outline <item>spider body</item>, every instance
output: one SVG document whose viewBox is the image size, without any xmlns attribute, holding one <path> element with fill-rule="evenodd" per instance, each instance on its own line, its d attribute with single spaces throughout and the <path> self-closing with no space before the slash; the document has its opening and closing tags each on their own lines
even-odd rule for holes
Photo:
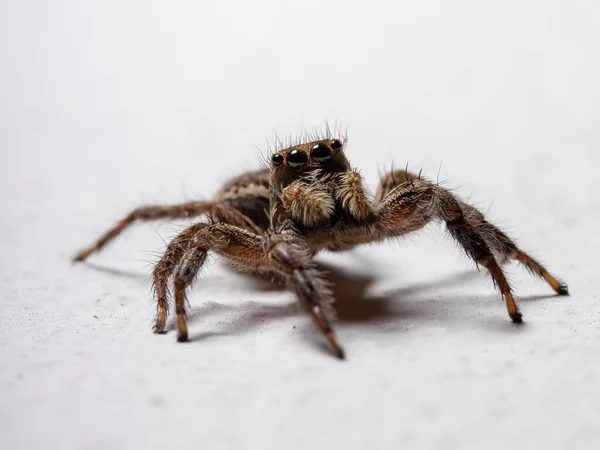
<svg viewBox="0 0 600 450">
<path fill-rule="evenodd" d="M 188 217 L 204 215 L 209 218 L 187 228 L 172 240 L 154 270 L 154 295 L 157 302 L 156 333 L 165 332 L 170 292 L 169 285 L 172 281 L 179 341 L 186 341 L 188 337 L 185 306 L 186 291 L 202 266 L 209 252 L 221 255 L 232 268 L 248 272 L 272 274 L 284 280 L 309 312 L 339 358 L 344 358 L 344 353 L 335 336 L 331 324 L 333 299 L 325 279 L 314 266 L 312 258 L 320 250 L 343 251 L 362 244 L 394 238 L 419 230 L 433 220 L 443 220 L 448 231 L 474 261 L 487 269 L 503 297 L 511 320 L 516 323 L 522 323 L 522 317 L 500 264 L 516 259 L 533 273 L 545 279 L 559 295 L 568 295 L 567 287 L 530 256 L 518 248 L 506 234 L 485 219 L 480 212 L 437 184 L 404 170 L 393 170 L 383 177 L 373 199 L 366 193 L 361 175 L 350 167 L 342 140 L 328 137 L 280 149 L 271 156 L 268 168 L 245 173 L 225 183 L 212 200 L 193 202 L 172 206 L 149 206 L 137 208 L 106 233 L 93 245 L 81 251 L 74 259 L 80 262 L 102 247 L 135 221 Z"/>
</svg>

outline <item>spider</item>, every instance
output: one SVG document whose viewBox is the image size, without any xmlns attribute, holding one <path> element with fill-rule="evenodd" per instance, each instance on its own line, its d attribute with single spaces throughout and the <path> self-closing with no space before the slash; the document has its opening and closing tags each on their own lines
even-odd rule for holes
<svg viewBox="0 0 600 450">
<path fill-rule="evenodd" d="M 518 260 L 533 274 L 542 277 L 558 295 L 569 295 L 567 286 L 555 278 L 538 262 L 519 248 L 505 233 L 485 219 L 483 214 L 440 185 L 405 170 L 392 170 L 382 177 L 374 198 L 368 195 L 359 172 L 351 168 L 345 152 L 346 140 L 328 135 L 279 149 L 271 154 L 267 168 L 245 173 L 226 182 L 211 201 L 196 201 L 170 206 L 146 206 L 135 209 L 108 231 L 94 244 L 78 253 L 73 261 L 82 261 L 100 249 L 136 221 L 183 218 L 204 215 L 207 220 L 193 224 L 172 239 L 153 271 L 153 289 L 158 308 L 153 333 L 165 333 L 169 307 L 170 285 L 172 280 L 179 343 L 189 340 L 186 319 L 186 291 L 204 263 L 209 251 L 223 257 L 231 268 L 255 274 L 268 274 L 284 281 L 313 318 L 337 357 L 344 360 L 344 351 L 336 338 L 331 323 L 335 315 L 332 305 L 334 299 L 323 274 L 318 271 L 313 261 L 314 255 L 321 250 L 342 251 L 367 243 L 396 238 L 421 229 L 432 220 L 443 220 L 447 230 L 475 263 L 486 268 L 505 301 L 510 319 L 517 324 L 522 322 L 522 316 L 501 266 L 510 260 Z"/>
</svg>

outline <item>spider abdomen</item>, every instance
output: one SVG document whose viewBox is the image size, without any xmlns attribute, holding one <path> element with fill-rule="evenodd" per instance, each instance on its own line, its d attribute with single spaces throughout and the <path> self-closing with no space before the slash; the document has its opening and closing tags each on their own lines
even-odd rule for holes
<svg viewBox="0 0 600 450">
<path fill-rule="evenodd" d="M 223 204 L 235 210 L 252 221 L 257 227 L 264 231 L 268 228 L 270 223 L 269 214 L 269 174 L 267 168 L 255 171 L 247 172 L 231 179 L 218 191 L 214 198 L 215 203 Z"/>
</svg>

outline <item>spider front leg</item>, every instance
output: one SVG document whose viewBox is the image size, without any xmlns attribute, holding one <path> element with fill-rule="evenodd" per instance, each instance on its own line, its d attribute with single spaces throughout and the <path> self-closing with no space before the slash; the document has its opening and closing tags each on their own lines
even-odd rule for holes
<svg viewBox="0 0 600 450">
<path fill-rule="evenodd" d="M 311 255 L 307 250 L 306 244 L 295 231 L 288 229 L 275 234 L 268 235 L 265 243 L 268 257 L 274 271 L 286 279 L 289 287 L 293 290 L 307 308 L 313 319 L 326 338 L 338 358 L 343 360 L 346 354 L 336 338 L 328 316 L 333 316 L 334 312 L 331 306 L 333 302 L 332 294 L 320 273 L 315 269 L 311 260 Z"/>
<path fill-rule="evenodd" d="M 569 295 L 568 286 L 556 278 L 541 264 L 528 254 L 517 246 L 513 240 L 497 227 L 486 220 L 483 214 L 471 205 L 457 199 L 465 219 L 485 241 L 494 254 L 500 264 L 510 260 L 515 260 L 521 263 L 532 273 L 544 279 L 558 295 Z M 403 170 L 397 170 L 389 173 L 383 177 L 376 194 L 376 203 L 380 203 L 394 190 L 394 195 L 398 195 L 399 189 L 406 193 L 406 189 L 415 189 L 419 183 L 428 183 L 419 176 Z M 435 187 L 443 191 L 448 192 L 436 185 Z"/>
<path fill-rule="evenodd" d="M 194 280 L 199 270 L 202 266 L 209 250 L 227 258 L 237 265 L 249 271 L 262 272 L 269 270 L 266 266 L 262 238 L 246 230 L 232 225 L 199 223 L 188 228 L 173 239 L 169 244 L 165 253 L 154 270 L 154 293 L 157 304 L 157 316 L 154 328 L 154 333 L 164 333 L 168 313 L 169 279 L 173 278 L 176 315 L 177 315 L 178 337 L 179 342 L 187 341 L 188 335 L 185 306 L 186 296 L 186 290 Z"/>
<path fill-rule="evenodd" d="M 271 236 L 267 239 L 232 225 L 199 223 L 183 231 L 170 242 L 165 253 L 154 270 L 154 291 L 158 309 L 154 333 L 164 333 L 168 310 L 169 280 L 173 277 L 175 306 L 177 318 L 178 334 L 177 340 L 182 343 L 188 339 L 185 305 L 186 299 L 186 290 L 193 281 L 206 258 L 207 252 L 211 251 L 227 259 L 241 269 L 253 272 L 263 273 L 271 271 L 286 278 L 289 286 L 308 307 L 313 318 L 326 337 L 338 357 L 343 359 L 344 353 L 336 339 L 326 314 L 332 301 L 331 294 L 319 273 L 312 267 L 309 252 L 303 251 L 306 247 L 297 236 L 289 233 Z"/>
<path fill-rule="evenodd" d="M 465 215 L 459 201 L 447 190 L 420 177 L 409 174 L 403 176 L 396 174 L 402 182 L 389 190 L 383 197 L 378 209 L 378 215 L 376 223 L 383 236 L 394 236 L 403 235 L 421 228 L 434 218 L 443 220 L 450 234 L 455 238 L 465 251 L 476 263 L 486 267 L 505 300 L 509 316 L 514 323 L 522 323 L 522 315 L 513 296 L 511 287 L 504 274 L 489 245 L 474 225 Z M 385 184 L 379 192 L 386 192 Z"/>
<path fill-rule="evenodd" d="M 153 331 L 158 334 L 164 333 L 169 309 L 168 300 L 170 294 L 168 283 L 176 269 L 181 265 L 185 255 L 191 253 L 203 252 L 206 256 L 206 249 L 196 248 L 190 247 L 191 239 L 203 229 L 209 225 L 204 223 L 200 223 L 192 226 L 185 230 L 173 239 L 169 244 L 165 252 L 153 271 L 153 284 L 154 296 L 157 303 L 157 315 Z M 176 306 L 176 310 L 178 321 L 179 337 L 184 340 L 187 339 L 187 327 L 185 319 L 185 300 L 179 296 Z M 200 267 L 198 266 L 195 273 L 190 277 L 193 279 Z"/>
<path fill-rule="evenodd" d="M 476 229 L 485 240 L 501 262 L 509 260 L 516 260 L 527 268 L 531 273 L 544 279 L 558 295 L 570 295 L 566 284 L 558 280 L 543 266 L 531 256 L 519 248 L 505 233 L 485 219 L 483 214 L 470 205 L 460 201 L 461 207 L 466 218 Z"/>
</svg>

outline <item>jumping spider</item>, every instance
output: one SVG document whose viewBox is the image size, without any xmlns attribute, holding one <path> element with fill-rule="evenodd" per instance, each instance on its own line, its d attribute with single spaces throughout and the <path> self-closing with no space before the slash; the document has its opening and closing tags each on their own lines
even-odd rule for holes
<svg viewBox="0 0 600 450">
<path fill-rule="evenodd" d="M 522 323 L 522 316 L 500 265 L 510 260 L 517 260 L 534 274 L 540 276 L 560 295 L 568 295 L 568 289 L 530 256 L 518 248 L 507 235 L 485 219 L 483 214 L 438 184 L 404 170 L 393 170 L 382 178 L 374 199 L 366 193 L 361 175 L 352 169 L 344 151 L 345 140 L 328 137 L 280 149 L 271 155 L 268 168 L 245 173 L 225 183 L 212 201 L 200 201 L 171 206 L 146 206 L 135 209 L 100 238 L 96 243 L 77 254 L 73 260 L 81 261 L 102 248 L 135 221 L 183 218 L 206 215 L 209 220 L 192 225 L 173 239 L 153 271 L 154 295 L 157 302 L 157 315 L 153 331 L 164 334 L 168 312 L 169 280 L 173 279 L 179 343 L 188 340 L 186 317 L 186 290 L 195 278 L 210 251 L 222 256 L 235 269 L 258 274 L 270 274 L 285 281 L 311 315 L 338 357 L 344 359 L 344 351 L 336 339 L 330 322 L 334 314 L 332 306 L 333 298 L 326 281 L 313 264 L 313 256 L 320 250 L 343 251 L 361 244 L 399 237 L 422 228 L 434 219 L 443 220 L 450 234 L 476 263 L 486 268 L 504 298 L 509 315 L 514 323 Z"/>
</svg>

